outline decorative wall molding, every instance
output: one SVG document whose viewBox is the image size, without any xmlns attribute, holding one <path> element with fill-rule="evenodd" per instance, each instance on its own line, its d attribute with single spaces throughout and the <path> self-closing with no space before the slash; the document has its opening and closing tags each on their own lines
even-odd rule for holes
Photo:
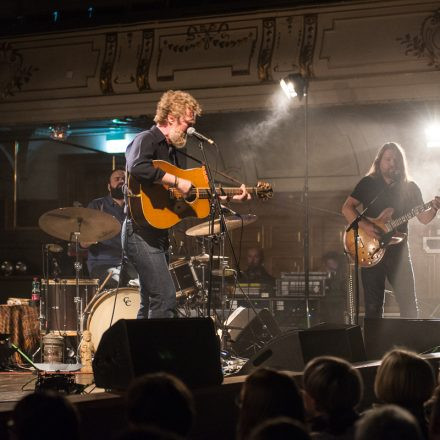
<svg viewBox="0 0 440 440">
<path fill-rule="evenodd" d="M 118 43 L 118 34 L 114 32 L 106 34 L 105 43 L 104 55 L 100 71 L 100 86 L 101 90 L 104 95 L 112 94 L 114 93 L 113 86 L 112 76 L 114 65 L 116 58 L 117 49 Z"/>
<path fill-rule="evenodd" d="M 3 89 L 3 99 L 0 103 L 0 124 L 20 124 L 42 121 L 63 121 L 153 113 L 157 96 L 169 88 L 190 90 L 201 102 L 206 112 L 238 110 L 267 109 L 271 107 L 271 99 L 278 86 L 278 81 L 288 73 L 301 72 L 310 78 L 309 101 L 311 106 L 352 104 L 411 100 L 440 99 L 440 82 L 439 13 L 437 0 L 395 0 L 367 2 L 361 1 L 301 9 L 296 8 L 164 22 L 149 22 L 130 25 L 6 39 L 0 39 L 1 56 L 0 85 Z M 13 63 L 9 60 L 8 71 L 4 61 L 11 53 L 19 54 Z"/>
<path fill-rule="evenodd" d="M 426 58 L 428 62 L 428 66 L 433 67 L 440 70 L 440 8 L 423 20 L 419 34 L 413 35 L 408 33 L 396 39 L 405 47 L 405 54 L 414 56 L 419 59 Z"/>
<path fill-rule="evenodd" d="M 21 91 L 24 84 L 29 82 L 34 72 L 35 72 L 39 69 L 30 65 L 24 65 L 23 56 L 18 50 L 13 48 L 11 43 L 7 42 L 4 42 L 0 44 L 0 101 L 15 95 L 16 93 Z"/>
</svg>

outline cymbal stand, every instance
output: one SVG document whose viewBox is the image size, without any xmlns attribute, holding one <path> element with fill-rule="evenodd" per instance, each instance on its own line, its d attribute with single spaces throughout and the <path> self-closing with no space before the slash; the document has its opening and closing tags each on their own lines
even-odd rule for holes
<svg viewBox="0 0 440 440">
<path fill-rule="evenodd" d="M 79 276 L 82 269 L 82 264 L 79 258 L 79 248 L 80 236 L 81 232 L 77 231 L 71 234 L 71 239 L 72 237 L 75 244 L 75 261 L 74 265 L 75 273 L 75 289 L 76 295 L 74 298 L 74 302 L 76 307 L 77 325 L 77 342 L 76 359 L 77 363 L 80 363 L 80 358 L 79 347 L 81 342 L 83 314 L 83 309 L 82 298 L 80 297 L 79 284 Z M 80 229 L 81 224 L 81 220 L 78 218 L 78 229 Z"/>
</svg>

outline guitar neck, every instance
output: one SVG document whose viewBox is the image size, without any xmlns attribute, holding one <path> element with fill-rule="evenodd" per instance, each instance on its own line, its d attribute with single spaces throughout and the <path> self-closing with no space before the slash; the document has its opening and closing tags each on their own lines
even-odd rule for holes
<svg viewBox="0 0 440 440">
<path fill-rule="evenodd" d="M 388 230 L 390 231 L 395 229 L 399 226 L 416 216 L 432 207 L 433 201 L 430 201 L 430 202 L 420 205 L 417 206 L 410 211 L 405 214 L 397 219 L 391 220 L 386 224 Z"/>
<path fill-rule="evenodd" d="M 196 196 L 201 199 L 207 199 L 211 197 L 212 193 L 210 188 L 205 188 L 200 187 L 196 188 L 192 188 L 188 196 Z M 221 196 L 224 195 L 229 196 L 233 196 L 239 194 L 242 192 L 241 188 L 226 188 L 222 187 L 220 188 L 216 188 L 216 193 Z M 251 194 L 258 194 L 258 187 L 246 187 L 247 192 Z M 180 192 L 174 188 L 170 188 L 171 194 L 172 192 L 173 197 L 179 198 L 182 197 Z"/>
</svg>

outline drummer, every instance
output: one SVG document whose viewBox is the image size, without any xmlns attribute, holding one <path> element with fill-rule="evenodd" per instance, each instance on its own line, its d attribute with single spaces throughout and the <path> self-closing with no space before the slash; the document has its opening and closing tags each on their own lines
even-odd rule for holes
<svg viewBox="0 0 440 440">
<path fill-rule="evenodd" d="M 81 246 L 89 249 L 87 265 L 90 277 L 94 279 L 99 279 L 101 284 L 105 280 L 111 271 L 114 274 L 109 278 L 104 287 L 107 288 L 117 288 L 122 258 L 122 250 L 120 233 L 112 238 L 101 242 L 93 243 L 87 243 L 81 242 Z M 123 186 L 125 183 L 125 171 L 121 169 L 116 169 L 110 174 L 107 186 L 109 193 L 107 196 L 95 199 L 88 204 L 88 208 L 99 210 L 113 216 L 122 224 L 125 220 Z M 129 279 L 137 278 L 137 274 L 133 266 L 126 260 L 120 286 L 126 285 Z"/>
</svg>

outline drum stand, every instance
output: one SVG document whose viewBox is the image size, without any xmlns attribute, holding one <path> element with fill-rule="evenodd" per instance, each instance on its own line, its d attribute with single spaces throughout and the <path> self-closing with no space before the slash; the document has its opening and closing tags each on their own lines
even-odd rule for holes
<svg viewBox="0 0 440 440">
<path fill-rule="evenodd" d="M 76 350 L 75 357 L 77 363 L 80 363 L 80 349 L 81 337 L 83 330 L 82 326 L 83 318 L 83 304 L 79 289 L 79 275 L 82 268 L 82 264 L 79 258 L 79 250 L 80 232 L 73 232 L 72 237 L 75 244 L 75 261 L 74 265 L 75 273 L 75 279 L 76 283 L 75 288 L 76 295 L 74 298 L 74 302 L 76 307 L 77 327 Z M 78 230 L 81 225 L 79 221 Z"/>
</svg>

